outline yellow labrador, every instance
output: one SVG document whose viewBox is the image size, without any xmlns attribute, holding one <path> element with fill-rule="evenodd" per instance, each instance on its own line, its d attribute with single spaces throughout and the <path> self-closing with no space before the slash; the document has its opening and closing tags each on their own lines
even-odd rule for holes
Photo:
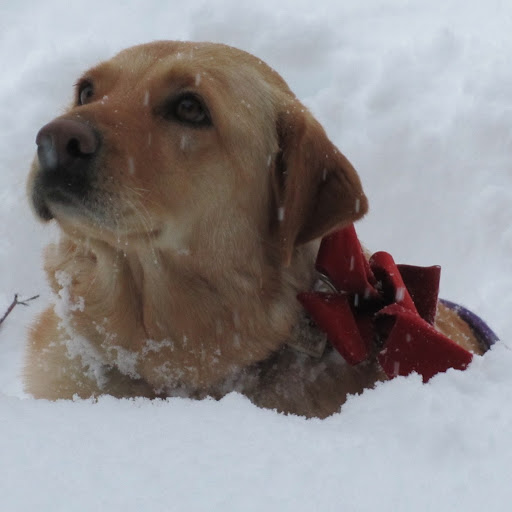
<svg viewBox="0 0 512 512">
<path fill-rule="evenodd" d="M 26 390 L 34 396 L 51 399 L 94 396 L 105 393 L 120 397 L 159 396 L 219 397 L 237 389 L 258 405 L 290 413 L 323 417 L 337 411 L 348 393 L 358 392 L 383 377 L 376 364 L 349 367 L 337 352 L 328 347 L 321 358 L 308 357 L 291 347 L 302 313 L 295 295 L 313 286 L 316 240 L 333 229 L 354 222 L 367 212 L 367 202 L 356 171 L 278 74 L 254 56 L 227 46 L 207 43 L 157 42 L 130 48 L 85 73 L 77 82 L 75 100 L 67 112 L 42 128 L 37 136 L 38 152 L 27 187 L 36 213 L 44 221 L 54 219 L 62 231 L 60 242 L 47 248 L 45 268 L 57 301 L 42 314 L 31 330 L 25 369 Z"/>
</svg>

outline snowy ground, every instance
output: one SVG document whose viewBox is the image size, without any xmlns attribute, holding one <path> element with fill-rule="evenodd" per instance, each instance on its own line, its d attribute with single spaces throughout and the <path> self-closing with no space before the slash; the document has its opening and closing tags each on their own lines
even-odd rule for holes
<svg viewBox="0 0 512 512">
<path fill-rule="evenodd" d="M 89 511 L 93 510 L 160 511 L 342 510 L 347 511 L 509 511 L 512 498 L 509 471 L 512 464 L 512 353 L 509 347 L 512 331 L 512 104 L 512 5 L 496 0 L 431 0 L 259 1 L 242 5 L 239 0 L 193 1 L 68 2 L 51 0 L 43 2 L 1 2 L 0 17 L 0 307 L 2 313 L 16 291 L 25 297 L 39 292 L 43 297 L 30 308 L 18 307 L 0 329 L 0 511 Z M 55 233 L 32 219 L 23 188 L 38 128 L 55 116 L 70 98 L 72 83 L 83 69 L 124 47 L 153 39 L 187 39 L 225 42 L 255 53 L 276 68 L 326 127 L 328 133 L 359 170 L 373 209 L 357 230 L 368 247 L 390 251 L 398 262 L 443 266 L 442 296 L 462 303 L 482 315 L 505 340 L 464 372 L 447 372 L 423 386 L 416 376 L 389 382 L 350 400 L 340 413 L 324 421 L 309 421 L 257 409 L 240 396 L 231 395 L 219 403 L 175 399 L 165 402 L 117 401 L 45 403 L 23 396 L 20 374 L 26 326 L 49 298 L 41 268 L 41 249 Z"/>
</svg>

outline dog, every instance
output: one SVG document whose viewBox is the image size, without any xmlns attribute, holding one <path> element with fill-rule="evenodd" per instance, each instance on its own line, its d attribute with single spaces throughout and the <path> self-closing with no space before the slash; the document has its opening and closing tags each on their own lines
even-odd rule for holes
<svg viewBox="0 0 512 512">
<path fill-rule="evenodd" d="M 24 370 L 25 390 L 35 397 L 53 400 L 109 394 L 118 397 L 221 397 L 234 390 L 244 394 L 256 405 L 286 413 L 323 418 L 339 410 L 348 394 L 357 393 L 386 378 L 376 361 L 353 368 L 329 345 L 317 359 L 295 349 L 293 339 L 304 316 L 296 294 L 312 288 L 316 278 L 314 263 L 319 238 L 364 216 L 369 205 L 354 167 L 328 138 L 323 128 L 274 70 L 247 52 L 220 44 L 167 41 L 134 46 L 86 72 L 77 82 L 74 102 L 66 112 L 42 128 L 37 136 L 38 151 L 28 179 L 28 192 L 35 214 L 43 221 L 55 220 L 61 231 L 60 241 L 46 248 L 45 269 L 56 299 L 31 326 Z M 446 308 L 440 309 L 441 322 L 454 338 L 463 327 Z M 481 349 L 469 331 L 457 341 L 480 353 Z"/>
</svg>

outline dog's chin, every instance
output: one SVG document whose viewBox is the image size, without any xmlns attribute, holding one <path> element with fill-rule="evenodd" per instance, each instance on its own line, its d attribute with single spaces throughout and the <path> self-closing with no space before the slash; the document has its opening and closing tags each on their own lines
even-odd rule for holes
<svg viewBox="0 0 512 512">
<path fill-rule="evenodd" d="M 93 212 L 83 202 L 72 195 L 57 189 L 42 193 L 35 191 L 32 197 L 32 206 L 38 218 L 43 221 L 49 221 L 56 218 L 63 217 L 75 218 L 86 217 L 94 217 Z"/>
<path fill-rule="evenodd" d="M 73 182 L 59 181 L 55 180 L 51 173 L 42 171 L 36 168 L 29 180 L 28 187 L 32 207 L 37 217 L 42 221 L 46 222 L 63 215 L 71 217 L 90 216 L 93 211 L 92 207 L 88 205 L 87 191 L 83 189 L 74 190 L 73 186 Z"/>
<path fill-rule="evenodd" d="M 34 187 L 31 199 L 33 209 L 37 217 L 41 220 L 45 222 L 55 219 L 65 218 L 74 219 L 85 217 L 91 217 L 92 213 L 82 201 L 72 195 L 58 189 L 47 190 L 43 191 L 40 188 Z"/>
<path fill-rule="evenodd" d="M 142 246 L 147 246 L 148 242 L 158 240 L 162 233 L 162 229 L 156 226 L 147 230 L 140 226 L 131 226 L 121 223 L 122 227 L 114 220 L 117 216 L 113 214 L 108 214 L 97 205 L 93 208 L 71 198 L 59 197 L 56 193 L 52 198 L 44 200 L 38 199 L 33 200 L 33 207 L 38 217 L 45 222 L 55 220 L 64 233 L 76 241 L 91 240 L 101 241 L 112 247 L 126 251 Z"/>
</svg>

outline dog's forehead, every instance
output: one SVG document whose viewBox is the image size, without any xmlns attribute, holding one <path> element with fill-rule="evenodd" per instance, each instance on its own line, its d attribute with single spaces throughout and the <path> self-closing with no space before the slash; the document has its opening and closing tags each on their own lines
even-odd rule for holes
<svg viewBox="0 0 512 512">
<path fill-rule="evenodd" d="M 197 83 L 204 77 L 208 80 L 214 80 L 229 88 L 232 84 L 236 89 L 243 89 L 245 84 L 247 89 L 265 86 L 269 88 L 291 94 L 284 80 L 270 66 L 251 54 L 223 44 L 162 41 L 132 47 L 124 50 L 108 61 L 102 63 L 88 72 L 85 76 L 97 77 L 105 81 L 118 80 L 120 76 L 126 76 L 133 85 L 154 80 L 171 80 L 175 78 L 187 79 Z"/>
</svg>

